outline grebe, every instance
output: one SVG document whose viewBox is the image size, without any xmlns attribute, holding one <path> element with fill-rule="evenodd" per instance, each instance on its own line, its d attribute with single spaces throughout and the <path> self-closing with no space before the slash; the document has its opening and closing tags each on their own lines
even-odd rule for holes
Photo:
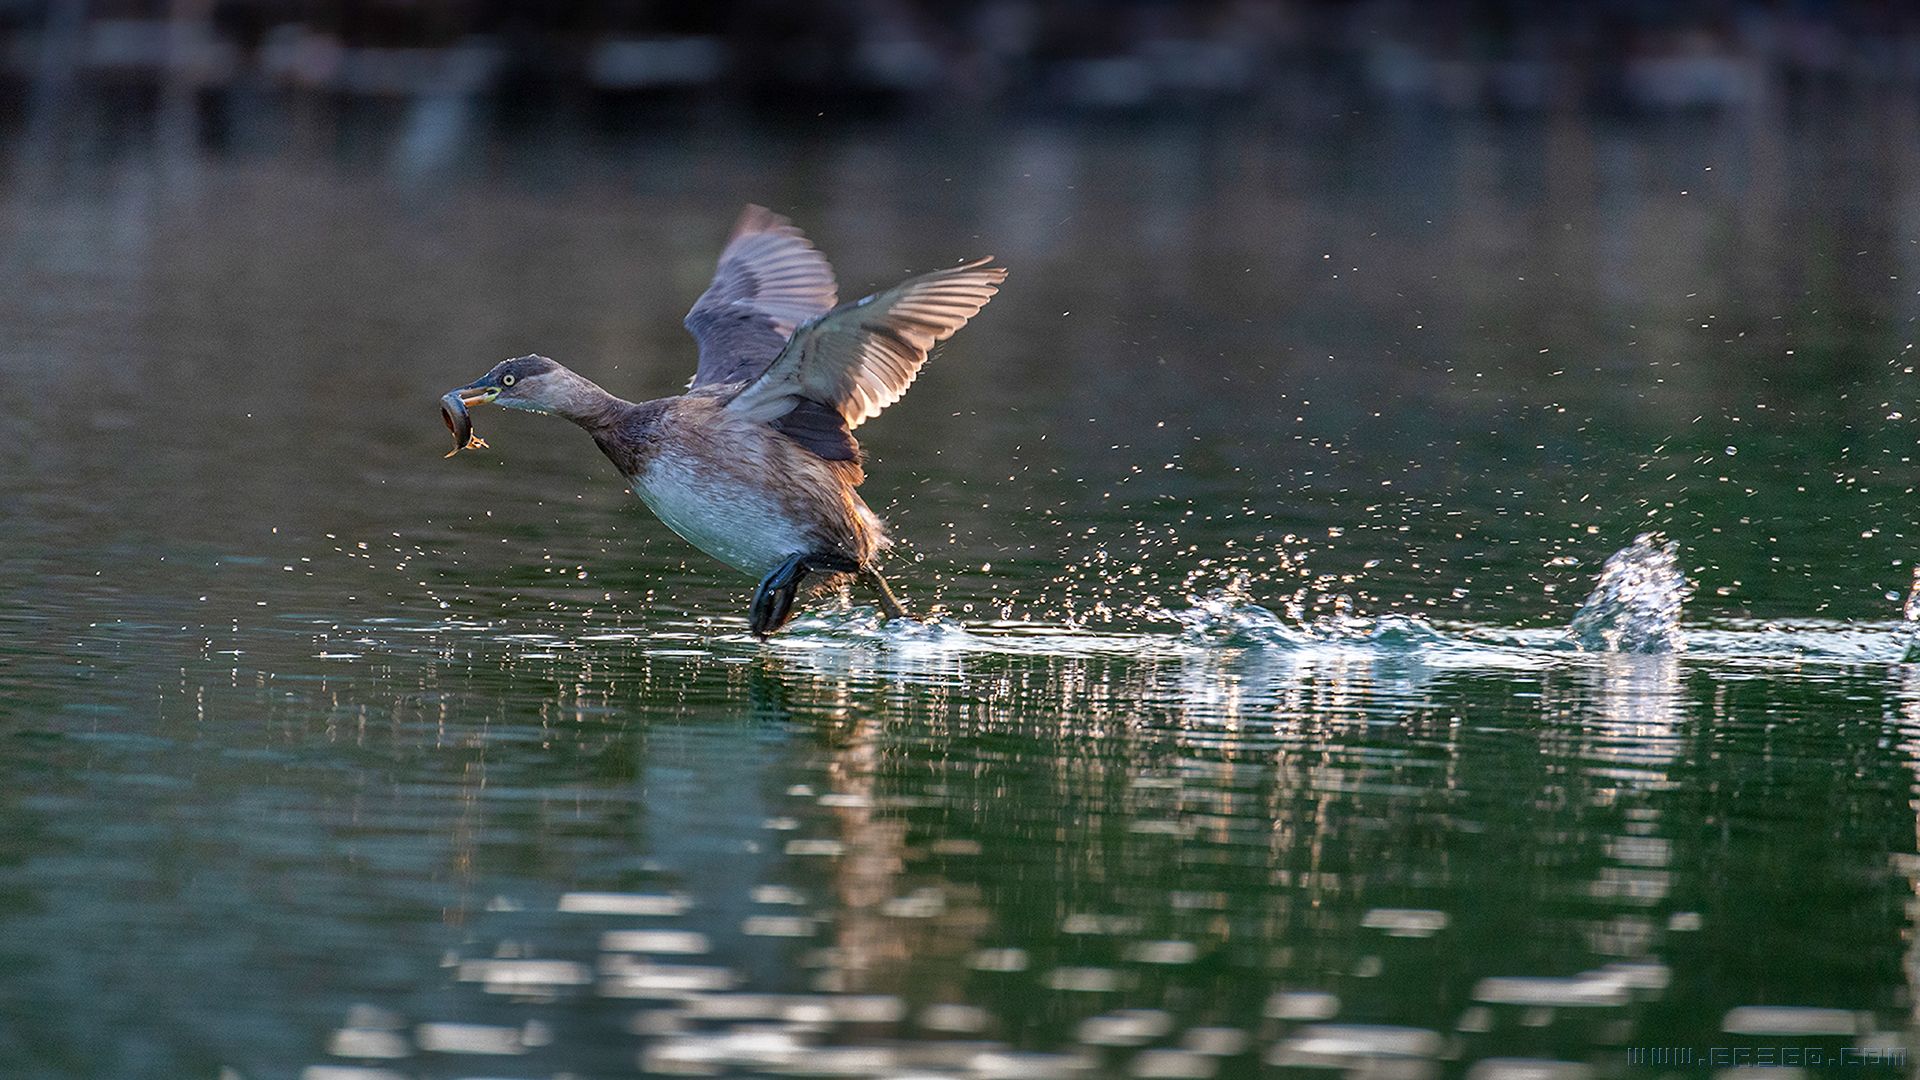
<svg viewBox="0 0 1920 1080">
<path fill-rule="evenodd" d="M 457 449 L 486 445 L 474 437 L 466 409 L 484 403 L 564 417 L 585 428 L 649 508 L 673 531 L 717 560 L 760 579 L 750 607 L 750 631 L 763 640 L 791 620 L 796 593 L 809 575 L 824 575 L 823 588 L 851 574 L 873 589 L 885 618 L 907 615 L 875 565 L 891 544 L 882 521 L 858 495 L 865 456 L 851 432 L 901 398 L 935 347 L 954 334 L 990 300 L 1007 274 L 988 257 L 913 278 L 857 301 L 837 305 L 835 276 L 826 259 L 788 219 L 751 204 L 741 216 L 720 258 L 714 279 L 683 320 L 698 344 L 698 368 L 684 395 L 636 403 L 623 400 L 552 360 L 537 354 L 504 361 L 473 383 L 450 392 L 441 401 Z"/>
</svg>

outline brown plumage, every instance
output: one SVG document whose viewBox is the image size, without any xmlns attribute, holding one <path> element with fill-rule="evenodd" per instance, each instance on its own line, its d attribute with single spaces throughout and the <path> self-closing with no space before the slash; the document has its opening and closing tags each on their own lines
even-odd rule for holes
<svg viewBox="0 0 1920 1080">
<path fill-rule="evenodd" d="M 790 620 L 795 596 L 808 575 L 857 576 L 873 588 L 887 617 L 905 615 L 874 564 L 890 545 L 883 524 L 854 490 L 864 481 L 863 454 L 851 431 L 904 395 L 935 345 L 951 336 L 989 301 L 1007 272 L 984 259 L 916 277 L 860 300 L 838 306 L 831 266 L 787 220 L 761 207 L 748 206 L 723 253 L 714 277 L 684 321 L 699 345 L 699 366 L 686 395 L 638 403 L 626 402 L 544 356 L 505 360 L 479 380 L 446 395 L 444 414 L 457 439 L 472 432 L 463 410 L 484 402 L 567 417 L 586 429 L 644 502 L 674 531 L 715 558 L 760 579 L 750 614 L 752 632 L 764 638 Z"/>
</svg>

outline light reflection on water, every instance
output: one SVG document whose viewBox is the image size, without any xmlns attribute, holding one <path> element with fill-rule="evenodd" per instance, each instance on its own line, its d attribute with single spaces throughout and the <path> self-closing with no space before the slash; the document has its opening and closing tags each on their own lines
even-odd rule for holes
<svg viewBox="0 0 1920 1080">
<path fill-rule="evenodd" d="M 1828 831 L 1831 820 L 1907 820 L 1914 765 L 1888 752 L 1876 717 L 1798 733 L 1775 717 L 1846 714 L 1828 703 L 1884 696 L 1897 726 L 1912 709 L 1903 669 L 1889 662 L 1774 656 L 1771 679 L 1744 670 L 1728 628 L 1682 656 L 1588 656 L 1549 645 L 1458 646 L 1532 663 L 1427 663 L 1449 649 L 1360 638 L 1286 647 L 1202 644 L 1174 635 L 875 632 L 856 614 L 765 650 L 731 634 L 509 633 L 446 622 L 353 627 L 359 656 L 307 663 L 310 628 L 255 635 L 241 657 L 187 657 L 167 686 L 132 686 L 102 670 L 93 689 L 18 726 L 10 768 L 27 782 L 7 831 L 29 855 L 10 872 L 10 952 L 33 958 L 46 1031 L 78 1033 L 151 1019 L 62 1006 L 125 964 L 184 991 L 169 1000 L 167 1022 L 266 1075 L 295 1064 L 451 1077 L 511 1057 L 514 1076 L 577 1072 L 714 1075 L 1227 1075 L 1309 1066 L 1428 1074 L 1517 1057 L 1612 1066 L 1649 1038 L 1900 1046 L 1907 998 L 1897 940 L 1871 913 L 1913 887 L 1903 840 Z M 1788 974 L 1797 1002 L 1725 981 L 1745 963 Z M 1738 938 L 1780 919 L 1823 942 L 1803 953 Z M 1738 1019 L 1774 1028 L 1719 1030 L 1734 1009 L 1792 1005 Z M 1803 1029 L 1840 1003 L 1846 1031 Z M 1834 761 L 1857 779 L 1833 791 Z"/>
<path fill-rule="evenodd" d="M 32 385 L 0 417 L 0 586 L 0 1071 L 9 1076 L 600 1076 L 632 1073 L 1247 1076 L 1322 1065 L 1374 1075 L 1617 1075 L 1640 1047 L 1889 1047 L 1912 1026 L 1918 691 L 1901 663 L 1908 438 L 1874 404 L 1905 392 L 1897 371 L 1859 362 L 1848 393 L 1753 361 L 1792 349 L 1819 372 L 1861 351 L 1897 356 L 1909 290 L 1851 262 L 1800 300 L 1828 229 L 1848 237 L 1889 201 L 1794 198 L 1833 147 L 1787 162 L 1723 136 L 1716 173 L 1752 187 L 1671 195 L 1695 139 L 1594 130 L 1454 132 L 1429 145 L 1392 131 L 1314 148 L 1282 176 L 1215 145 L 1151 131 L 1031 134 L 976 158 L 889 135 L 664 149 L 670 171 L 723 158 L 790 200 L 854 282 L 992 247 L 1016 266 L 1008 291 L 873 431 L 874 492 L 909 545 L 902 586 L 932 625 L 880 628 L 866 611 L 817 610 L 767 647 L 743 634 L 743 589 L 656 530 L 572 433 L 497 416 L 493 452 L 443 463 L 434 399 L 479 362 L 540 348 L 634 394 L 672 391 L 690 354 L 676 324 L 743 189 L 688 197 L 652 175 L 585 175 L 536 194 L 512 165 L 429 198 L 325 161 L 199 162 L 196 186 L 168 187 L 135 162 L 105 162 L 64 191 L 18 194 L 6 223 L 3 371 Z M 1611 550 L 1658 526 L 1700 592 L 1678 624 L 1669 575 L 1642 611 L 1677 654 L 1588 653 L 1566 628 Z M 1569 194 L 1567 176 L 1505 177 L 1539 142 L 1653 164 L 1605 171 L 1606 213 Z M 1147 193 L 1119 182 L 1144 151 L 1173 174 Z M 1115 225 L 1152 213 L 1151 250 L 1115 249 Z M 1850 338 L 1799 306 L 1880 316 Z M 932 207 L 917 195 L 945 175 L 970 196 Z"/>
</svg>

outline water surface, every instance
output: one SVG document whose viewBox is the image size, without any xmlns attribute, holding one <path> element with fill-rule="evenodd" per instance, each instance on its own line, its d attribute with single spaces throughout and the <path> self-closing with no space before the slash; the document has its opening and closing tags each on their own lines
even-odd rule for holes
<svg viewBox="0 0 1920 1080">
<path fill-rule="evenodd" d="M 1911 578 L 1914 153 L 1904 143 L 1776 118 L 1744 127 L 1376 123 L 1320 132 L 1093 127 L 933 133 L 887 127 L 675 137 L 555 131 L 420 163 L 380 127 L 314 131 L 284 147 L 170 154 L 76 144 L 51 174 L 21 170 L 0 217 L 0 596 L 0 1073 L 28 1077 L 912 1076 L 1627 1075 L 1781 1061 L 1903 1075 L 1914 1007 L 1920 697 L 1900 608 Z M 743 633 L 748 588 L 656 526 L 580 434 L 543 418 L 479 413 L 491 450 L 446 461 L 434 399 L 504 357 L 539 350 L 634 398 L 675 392 L 692 365 L 678 322 L 742 200 L 791 211 L 836 261 L 846 295 L 964 256 L 995 253 L 1014 269 L 1004 293 L 862 437 L 875 458 L 867 494 L 903 540 L 893 575 L 932 626 L 879 628 L 866 610 L 829 604 L 765 647 Z M 1676 542 L 1678 562 L 1626 580 L 1582 611 L 1607 558 L 1650 529 Z"/>
</svg>

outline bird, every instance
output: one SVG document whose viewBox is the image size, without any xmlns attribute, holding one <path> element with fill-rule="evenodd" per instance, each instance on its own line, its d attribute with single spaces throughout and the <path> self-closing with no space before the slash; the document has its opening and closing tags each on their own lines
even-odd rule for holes
<svg viewBox="0 0 1920 1080">
<path fill-rule="evenodd" d="M 697 369 L 684 394 L 636 403 L 623 400 L 550 358 L 534 354 L 502 361 L 480 378 L 442 397 L 444 418 L 455 433 L 455 451 L 487 445 L 473 436 L 467 409 L 485 404 L 562 417 L 586 430 L 643 503 L 672 531 L 718 561 L 759 580 L 749 608 L 749 630 L 763 642 L 794 618 L 796 597 L 810 576 L 819 592 L 854 579 L 871 589 L 884 619 L 909 617 L 876 565 L 893 544 L 884 523 L 855 490 L 865 481 L 865 455 L 853 432 L 903 396 L 936 347 L 968 323 L 996 294 L 1008 271 L 989 256 L 916 276 L 857 300 L 840 304 L 834 272 L 826 258 L 788 218 L 751 203 L 737 219 L 711 281 L 683 319 L 698 348 Z"/>
</svg>

